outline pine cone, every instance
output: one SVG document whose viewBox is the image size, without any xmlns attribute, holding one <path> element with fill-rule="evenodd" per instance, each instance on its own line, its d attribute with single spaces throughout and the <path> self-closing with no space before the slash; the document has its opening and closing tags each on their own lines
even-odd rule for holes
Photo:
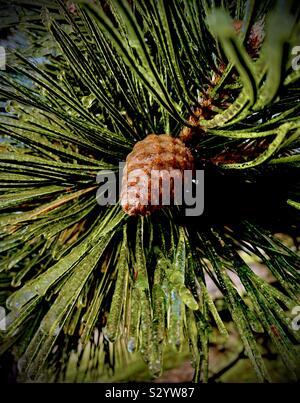
<svg viewBox="0 0 300 403">
<path fill-rule="evenodd" d="M 174 182 L 171 175 L 174 175 L 174 180 L 178 178 L 183 184 L 183 170 L 193 170 L 193 156 L 189 150 L 182 141 L 169 135 L 165 134 L 158 135 L 150 134 L 144 139 L 135 144 L 133 150 L 127 157 L 125 166 L 123 172 L 122 185 L 120 201 L 123 209 L 128 215 L 146 215 L 162 207 L 162 191 L 165 181 L 169 181 L 170 185 L 170 198 L 171 204 L 174 200 Z M 159 185 L 155 194 L 151 194 L 151 182 L 155 180 L 158 181 Z"/>
<path fill-rule="evenodd" d="M 258 57 L 261 46 L 264 39 L 265 34 L 264 29 L 264 21 L 262 20 L 257 20 L 253 25 L 250 30 L 249 36 L 247 37 L 246 46 L 247 51 L 251 58 L 255 58 Z M 238 34 L 241 30 L 243 22 L 240 20 L 234 20 L 233 25 Z"/>
</svg>

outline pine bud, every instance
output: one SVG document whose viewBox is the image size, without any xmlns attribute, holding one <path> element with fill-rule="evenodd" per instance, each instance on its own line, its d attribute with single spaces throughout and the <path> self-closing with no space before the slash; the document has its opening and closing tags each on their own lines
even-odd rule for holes
<svg viewBox="0 0 300 403">
<path fill-rule="evenodd" d="M 125 166 L 123 171 L 122 186 L 120 200 L 123 210 L 130 215 L 146 215 L 162 207 L 162 198 L 163 188 L 167 182 L 169 183 L 170 197 L 171 204 L 174 200 L 174 182 L 179 180 L 183 184 L 184 170 L 193 170 L 193 157 L 190 151 L 181 140 L 166 134 L 157 135 L 151 134 L 144 139 L 136 143 L 132 151 L 127 157 Z M 158 184 L 154 193 L 154 184 Z"/>
</svg>

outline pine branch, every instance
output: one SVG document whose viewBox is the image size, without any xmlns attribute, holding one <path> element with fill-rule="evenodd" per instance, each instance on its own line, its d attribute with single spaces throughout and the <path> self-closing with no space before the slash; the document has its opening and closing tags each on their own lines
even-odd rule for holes
<svg viewBox="0 0 300 403">
<path fill-rule="evenodd" d="M 8 329 L 1 337 L 1 352 L 14 349 L 22 380 L 99 380 L 120 379 L 113 374 L 139 354 L 147 364 L 152 377 L 160 374 L 167 354 L 185 353 L 188 343 L 196 381 L 209 381 L 209 344 L 214 323 L 225 338 L 228 334 L 226 324 L 208 290 L 207 279 L 211 279 L 223 295 L 227 308 L 238 330 L 246 352 L 261 382 L 271 380 L 257 342 L 257 334 L 266 333 L 283 359 L 294 380 L 298 362 L 295 349 L 299 336 L 290 326 L 292 308 L 299 304 L 300 256 L 271 235 L 278 230 L 294 232 L 299 215 L 299 73 L 291 70 L 291 52 L 299 31 L 299 6 L 294 2 L 272 8 L 271 3 L 260 5 L 250 1 L 222 2 L 222 8 L 216 8 L 214 2 L 185 1 L 131 2 L 116 0 L 104 2 L 77 2 L 71 10 L 62 0 L 35 5 L 28 11 L 24 2 L 17 2 L 24 12 L 27 28 L 34 27 L 37 37 L 31 44 L 40 55 L 40 44 L 50 37 L 54 47 L 48 52 L 44 63 L 32 61 L 21 50 L 12 54 L 7 72 L 1 72 L 0 97 L 6 101 L 6 110 L 0 113 L 0 133 L 3 139 L 0 148 L 0 249 L 2 258 L 0 268 L 1 304 L 5 301 L 9 310 L 7 321 Z M 98 206 L 96 174 L 103 169 L 117 171 L 119 162 L 124 161 L 134 144 L 151 133 L 170 133 L 183 139 L 194 154 L 196 168 L 206 170 L 205 211 L 202 217 L 185 217 L 181 208 L 162 209 L 146 217 L 128 217 L 119 206 Z M 264 264 L 277 282 L 270 284 L 259 276 L 242 256 L 241 250 Z M 244 292 L 239 290 L 234 278 L 240 279 Z"/>
</svg>

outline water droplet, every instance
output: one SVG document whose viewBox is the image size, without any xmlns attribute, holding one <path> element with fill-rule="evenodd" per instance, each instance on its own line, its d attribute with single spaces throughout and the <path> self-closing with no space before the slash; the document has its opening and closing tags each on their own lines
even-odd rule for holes
<svg viewBox="0 0 300 403">
<path fill-rule="evenodd" d="M 135 342 L 135 340 L 134 339 L 130 339 L 127 346 L 128 352 L 132 353 L 134 352 L 136 347 Z"/>
</svg>

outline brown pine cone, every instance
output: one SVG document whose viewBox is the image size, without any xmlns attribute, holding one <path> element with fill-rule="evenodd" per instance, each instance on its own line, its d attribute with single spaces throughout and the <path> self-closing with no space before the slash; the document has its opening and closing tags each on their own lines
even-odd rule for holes
<svg viewBox="0 0 300 403">
<path fill-rule="evenodd" d="M 166 134 L 157 135 L 151 134 L 144 139 L 136 143 L 131 153 L 127 156 L 125 166 L 123 171 L 122 186 L 120 200 L 123 210 L 130 215 L 146 215 L 162 207 L 162 192 L 165 181 L 169 181 L 170 185 L 170 198 L 171 204 L 174 200 L 174 183 L 172 177 L 181 181 L 183 185 L 183 170 L 193 170 L 193 157 L 191 153 L 181 140 Z M 158 191 L 151 193 L 151 183 L 155 180 L 159 182 Z"/>
<path fill-rule="evenodd" d="M 261 46 L 264 39 L 265 34 L 264 29 L 264 24 L 263 20 L 257 20 L 253 25 L 250 30 L 249 35 L 247 38 L 246 44 L 246 48 L 248 53 L 251 57 L 251 58 L 255 58 L 258 57 Z M 243 24 L 241 20 L 234 20 L 233 25 L 237 33 L 241 32 L 242 24 Z"/>
</svg>

